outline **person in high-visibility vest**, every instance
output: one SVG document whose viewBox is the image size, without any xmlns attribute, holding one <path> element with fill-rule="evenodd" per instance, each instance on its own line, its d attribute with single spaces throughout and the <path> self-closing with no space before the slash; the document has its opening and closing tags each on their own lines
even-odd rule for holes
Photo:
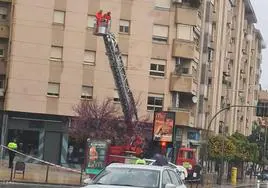
<svg viewBox="0 0 268 188">
<path fill-rule="evenodd" d="M 144 160 L 144 156 L 142 152 L 139 156 L 140 157 L 136 160 L 135 164 L 144 165 L 146 165 L 146 161 Z"/>
<path fill-rule="evenodd" d="M 17 144 L 15 138 L 14 140 L 8 143 L 8 148 L 11 149 L 13 149 L 11 150 L 9 150 L 9 168 L 13 168 L 13 161 L 15 157 L 15 153 L 16 152 L 12 151 L 13 150 L 17 150 Z"/>
</svg>

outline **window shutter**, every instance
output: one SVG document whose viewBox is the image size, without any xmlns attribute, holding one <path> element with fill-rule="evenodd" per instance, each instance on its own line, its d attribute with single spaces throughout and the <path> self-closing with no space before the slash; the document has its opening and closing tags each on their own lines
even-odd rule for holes
<svg viewBox="0 0 268 188">
<path fill-rule="evenodd" d="M 84 61 L 86 62 L 95 63 L 95 52 L 91 51 L 85 51 L 84 56 Z"/>
<path fill-rule="evenodd" d="M 189 40 L 193 41 L 193 26 L 189 25 L 179 24 L 177 24 L 177 38 L 180 39 Z"/>
<path fill-rule="evenodd" d="M 49 57 L 57 59 L 62 59 L 62 47 L 52 47 L 51 50 L 51 56 Z"/>
<path fill-rule="evenodd" d="M 149 95 L 148 97 L 163 98 L 164 98 L 164 94 L 163 94 L 149 93 Z"/>
<path fill-rule="evenodd" d="M 49 83 L 48 85 L 48 89 L 47 93 L 54 94 L 58 94 L 59 92 L 59 84 L 57 83 Z"/>
<path fill-rule="evenodd" d="M 154 25 L 153 28 L 153 35 L 156 36 L 166 38 L 168 38 L 168 26 Z"/>
<path fill-rule="evenodd" d="M 122 60 L 125 67 L 128 65 L 128 57 L 129 56 L 125 55 L 120 56 L 122 57 Z"/>
<path fill-rule="evenodd" d="M 155 59 L 151 59 L 152 64 L 155 64 L 166 65 L 166 60 Z"/>
<path fill-rule="evenodd" d="M 95 16 L 88 16 L 88 21 L 87 26 L 90 28 L 94 28 L 95 24 Z"/>
<path fill-rule="evenodd" d="M 113 96 L 114 98 L 118 98 L 119 100 L 118 90 L 116 89 L 114 89 L 114 93 Z"/>
<path fill-rule="evenodd" d="M 86 97 L 93 96 L 93 87 L 89 86 L 82 86 L 82 96 L 88 96 Z"/>
<path fill-rule="evenodd" d="M 130 23 L 129 21 L 124 20 L 120 20 L 120 26 L 129 27 Z"/>
<path fill-rule="evenodd" d="M 54 23 L 57 23 L 64 24 L 65 14 L 65 12 L 61 11 L 54 11 Z"/>
<path fill-rule="evenodd" d="M 171 2 L 171 0 L 156 0 L 156 2 L 155 6 L 161 8 L 170 8 Z"/>
</svg>

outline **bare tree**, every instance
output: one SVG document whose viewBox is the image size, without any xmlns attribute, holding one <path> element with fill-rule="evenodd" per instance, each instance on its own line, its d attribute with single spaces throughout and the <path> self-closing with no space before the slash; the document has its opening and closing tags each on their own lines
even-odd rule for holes
<svg viewBox="0 0 268 188">
<path fill-rule="evenodd" d="M 134 135 L 139 135 L 143 138 L 143 134 L 142 127 L 144 126 L 144 122 L 148 122 L 149 118 L 146 116 L 142 117 L 138 122 L 134 122 L 131 124 L 126 124 L 122 115 L 121 109 L 118 105 L 114 104 L 113 99 L 107 99 L 102 102 L 100 102 L 96 99 L 92 101 L 85 100 L 78 104 L 74 106 L 74 112 L 76 113 L 76 117 L 72 119 L 71 127 L 69 130 L 70 135 L 72 139 L 79 143 L 84 143 L 87 138 L 96 139 L 111 139 L 114 144 L 123 144 L 130 143 L 131 137 Z M 136 105 L 140 105 L 140 97 L 136 101 Z"/>
<path fill-rule="evenodd" d="M 97 100 L 90 101 L 86 100 L 75 106 L 74 109 L 76 116 L 72 121 L 70 130 L 69 131 L 71 137 L 80 143 L 85 142 L 87 138 L 98 139 L 109 139 L 113 138 L 115 142 L 122 142 L 128 138 L 125 138 L 127 129 L 122 118 L 119 114 L 121 114 L 119 108 L 115 105 L 111 99 L 107 99 L 102 102 L 98 102 Z"/>
</svg>

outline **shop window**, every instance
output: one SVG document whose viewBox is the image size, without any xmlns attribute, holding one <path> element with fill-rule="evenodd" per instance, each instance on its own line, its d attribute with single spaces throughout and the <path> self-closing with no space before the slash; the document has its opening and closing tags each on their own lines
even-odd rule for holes
<svg viewBox="0 0 268 188">
<path fill-rule="evenodd" d="M 69 138 L 69 142 L 67 156 L 67 162 L 73 164 L 83 164 L 84 162 L 85 151 L 84 150 L 85 146 L 84 144 L 80 144 L 74 141 L 73 139 Z"/>
<path fill-rule="evenodd" d="M 199 140 L 200 138 L 200 136 L 198 132 L 190 131 L 189 131 L 187 136 L 189 140 Z"/>
<path fill-rule="evenodd" d="M 15 138 L 18 146 L 18 151 L 23 153 L 27 155 L 36 156 L 40 153 L 38 153 L 39 139 L 39 131 L 25 130 L 13 129 L 8 131 L 8 142 L 12 141 Z"/>
</svg>

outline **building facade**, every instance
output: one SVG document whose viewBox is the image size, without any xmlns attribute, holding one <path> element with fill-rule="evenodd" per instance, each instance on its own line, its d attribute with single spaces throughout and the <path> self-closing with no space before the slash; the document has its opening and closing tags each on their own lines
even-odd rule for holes
<svg viewBox="0 0 268 188">
<path fill-rule="evenodd" d="M 199 102 L 199 125 L 203 128 L 208 127 L 209 122 L 218 111 L 223 108 L 234 105 L 245 105 L 254 106 L 257 104 L 259 88 L 259 83 L 261 71 L 261 52 L 264 47 L 261 32 L 253 26 L 257 21 L 255 13 L 249 0 L 241 1 L 235 1 L 216 0 L 212 1 L 208 1 L 207 8 L 207 24 L 204 45 L 203 62 L 201 78 Z M 252 123 L 256 120 L 255 112 L 256 108 L 239 107 L 224 111 L 217 116 L 211 125 L 210 130 L 216 134 L 221 133 L 231 134 L 237 131 L 248 136 L 251 132 Z"/>
<path fill-rule="evenodd" d="M 205 129 L 209 119 L 214 114 L 222 107 L 224 101 L 229 101 L 234 105 L 240 100 L 238 94 L 243 85 L 245 101 L 252 102 L 257 92 L 255 87 L 259 81 L 259 66 L 261 54 L 261 33 L 252 25 L 256 22 L 254 12 L 250 6 L 250 1 L 237 1 L 235 6 L 224 0 L 205 1 L 195 0 L 81 0 L 77 1 L 69 0 L 41 0 L 37 1 L 11 0 L 0 0 L 0 58 L 1 84 L 3 117 L 1 143 L 6 143 L 10 137 L 18 134 L 23 135 L 32 134 L 33 141 L 28 140 L 29 144 L 35 143 L 32 150 L 36 156 L 55 163 L 65 163 L 68 149 L 68 117 L 74 115 L 73 106 L 86 98 L 102 100 L 110 97 L 118 104 L 118 95 L 116 90 L 102 38 L 93 35 L 95 20 L 95 13 L 99 10 L 112 11 L 112 23 L 111 30 L 115 35 L 118 41 L 130 85 L 134 95 L 142 103 L 138 108 L 140 117 L 149 116 L 153 122 L 153 112 L 157 110 L 171 111 L 175 112 L 176 140 L 180 145 L 197 147 L 200 137 L 199 130 Z M 240 115 L 251 118 L 253 111 L 238 110 L 230 110 L 225 119 L 231 121 L 224 124 L 229 126 L 228 132 L 238 129 L 247 133 L 243 127 L 252 120 L 244 118 L 243 123 L 237 124 Z M 52 139 L 57 146 L 57 153 L 49 156 Z M 218 133 L 218 123 L 224 120 L 218 119 L 212 129 Z M 246 76 L 240 79 L 242 68 Z M 231 85 L 224 81 L 228 77 Z M 226 90 L 227 85 L 232 88 Z M 232 76 L 226 76 L 227 72 Z"/>
</svg>

